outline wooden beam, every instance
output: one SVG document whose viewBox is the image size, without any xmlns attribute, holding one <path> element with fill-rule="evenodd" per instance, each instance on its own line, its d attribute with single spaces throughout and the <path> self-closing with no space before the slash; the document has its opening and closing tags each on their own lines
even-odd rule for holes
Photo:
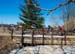
<svg viewBox="0 0 75 54">
<path fill-rule="evenodd" d="M 32 45 L 34 45 L 34 30 L 33 28 L 32 35 Z"/>
<path fill-rule="evenodd" d="M 43 36 L 43 40 L 42 44 L 44 45 L 44 28 L 42 28 Z"/>
</svg>

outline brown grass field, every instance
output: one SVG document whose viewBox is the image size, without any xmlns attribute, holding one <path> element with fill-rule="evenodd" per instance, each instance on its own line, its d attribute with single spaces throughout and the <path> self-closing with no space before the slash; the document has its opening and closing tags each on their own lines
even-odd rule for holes
<svg viewBox="0 0 75 54">
<path fill-rule="evenodd" d="M 17 48 L 16 44 L 13 40 L 12 41 L 10 37 L 0 36 L 0 54 L 9 54 L 11 50 L 15 49 L 16 48 Z"/>
</svg>

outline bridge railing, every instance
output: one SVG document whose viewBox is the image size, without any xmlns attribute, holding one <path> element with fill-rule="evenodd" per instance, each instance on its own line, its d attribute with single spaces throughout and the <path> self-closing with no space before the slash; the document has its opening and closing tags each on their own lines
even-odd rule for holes
<svg viewBox="0 0 75 54">
<path fill-rule="evenodd" d="M 69 39 L 71 38 L 67 38 L 67 37 L 66 33 L 63 33 L 62 32 L 58 31 L 49 31 L 42 29 L 38 29 L 40 30 L 32 30 L 22 31 L 24 30 L 20 31 L 21 33 L 20 32 L 21 36 L 21 40 L 22 46 L 25 42 L 25 44 L 38 45 L 48 45 L 46 44 L 51 45 L 62 45 L 65 44 L 63 45 L 69 44 L 71 44 L 67 42 L 71 41 Z M 14 35 L 11 33 L 16 33 L 14 32 L 10 33 L 12 34 L 12 36 Z M 29 35 L 31 36 L 26 36 L 26 34 Z M 61 33 L 63 34 L 62 36 Z M 67 41 L 68 40 L 70 41 Z"/>
</svg>

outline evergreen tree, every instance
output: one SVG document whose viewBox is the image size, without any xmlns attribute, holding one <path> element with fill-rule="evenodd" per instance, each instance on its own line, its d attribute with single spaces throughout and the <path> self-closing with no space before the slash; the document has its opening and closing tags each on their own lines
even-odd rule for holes
<svg viewBox="0 0 75 54">
<path fill-rule="evenodd" d="M 37 5 L 38 7 L 38 4 L 36 0 L 23 0 L 25 1 L 25 5 L 23 7 L 23 4 L 20 8 L 22 12 L 21 16 L 20 14 L 20 19 L 24 22 L 22 24 L 25 29 L 29 29 L 34 27 L 35 28 L 42 28 L 44 23 L 44 19 L 41 15 L 41 10 L 34 6 Z"/>
</svg>

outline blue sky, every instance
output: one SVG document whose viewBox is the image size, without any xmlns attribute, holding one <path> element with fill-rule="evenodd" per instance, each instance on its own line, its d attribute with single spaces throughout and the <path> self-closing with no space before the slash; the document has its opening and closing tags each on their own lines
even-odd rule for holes
<svg viewBox="0 0 75 54">
<path fill-rule="evenodd" d="M 21 4 L 24 4 L 24 0 L 0 0 L 0 23 L 4 23 L 4 24 L 16 24 L 18 22 L 22 21 L 19 19 L 19 14 L 21 14 L 21 12 L 19 8 Z M 59 9 L 51 13 L 50 15 L 47 15 L 47 11 L 43 11 L 43 16 L 45 18 L 45 25 L 47 26 L 47 25 L 51 25 L 57 22 L 59 25 L 62 25 L 64 23 L 59 19 L 60 17 L 61 10 L 62 8 L 60 8 Z M 42 8 L 47 8 L 48 9 L 54 8 L 55 6 L 57 6 L 58 4 L 63 3 L 65 0 L 38 0 L 39 2 L 40 7 L 42 7 Z M 56 22 L 53 21 L 56 21 Z M 53 22 L 54 22 L 54 23 Z"/>
</svg>

